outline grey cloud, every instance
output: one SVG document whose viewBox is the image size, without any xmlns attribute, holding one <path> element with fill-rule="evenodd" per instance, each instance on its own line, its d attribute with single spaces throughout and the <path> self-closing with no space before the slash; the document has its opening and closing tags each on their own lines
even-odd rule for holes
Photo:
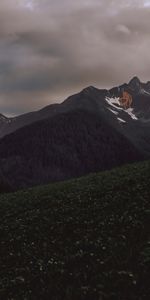
<svg viewBox="0 0 150 300">
<path fill-rule="evenodd" d="M 56 101 L 62 101 L 66 96 L 83 88 L 87 85 L 94 85 L 98 87 L 109 87 L 127 81 L 136 74 L 143 80 L 150 80 L 149 55 L 150 40 L 149 38 L 150 16 L 150 9 L 144 6 L 144 1 L 129 1 L 109 0 L 105 1 L 95 0 L 61 0 L 47 0 L 33 1 L 34 10 L 28 10 L 25 6 L 25 0 L 21 5 L 17 5 L 15 0 L 1 0 L 0 7 L 0 111 L 9 114 L 20 113 L 38 108 Z"/>
</svg>

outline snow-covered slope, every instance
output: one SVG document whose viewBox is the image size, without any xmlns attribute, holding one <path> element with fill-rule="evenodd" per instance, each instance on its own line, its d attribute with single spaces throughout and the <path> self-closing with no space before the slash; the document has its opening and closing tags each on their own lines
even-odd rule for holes
<svg viewBox="0 0 150 300">
<path fill-rule="evenodd" d="M 126 115 L 127 115 L 133 120 L 138 120 L 138 118 L 134 112 L 134 109 L 131 107 L 127 109 L 125 109 L 121 106 L 119 101 L 119 97 L 106 97 L 105 99 L 109 107 L 108 106 L 109 111 L 110 111 L 114 114 L 115 114 L 117 119 L 120 121 L 120 120 L 125 123 L 126 122 L 128 121 L 123 119 L 118 116 L 120 116 L 120 112 L 121 112 L 121 116 L 123 112 L 124 114 L 125 119 L 126 119 Z"/>
</svg>

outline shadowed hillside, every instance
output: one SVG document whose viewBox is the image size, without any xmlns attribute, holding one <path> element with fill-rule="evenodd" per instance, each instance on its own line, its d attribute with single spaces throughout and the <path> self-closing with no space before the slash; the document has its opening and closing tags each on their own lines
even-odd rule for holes
<svg viewBox="0 0 150 300">
<path fill-rule="evenodd" d="M 149 279 L 150 275 L 150 229 L 149 225 L 150 215 L 150 161 L 120 168 L 111 171 L 93 175 L 86 177 L 43 187 L 39 187 L 7 195 L 0 195 L 0 266 L 0 299 L 4 300 L 13 299 L 17 300 L 30 299 L 35 300 L 39 299 L 46 300 L 103 300 L 107 299 L 122 300 L 148 300 L 150 293 Z"/>
<path fill-rule="evenodd" d="M 121 164 L 141 160 L 145 157 L 133 146 L 131 142 L 118 131 L 109 125 L 105 120 L 91 113 L 83 111 L 75 111 L 57 116 L 51 119 L 44 120 L 25 127 L 7 136 L 0 140 L 0 158 L 1 172 L 4 178 L 13 186 L 18 188 L 56 181 L 64 180 L 68 178 L 76 177 L 93 172 L 109 169 Z"/>
</svg>

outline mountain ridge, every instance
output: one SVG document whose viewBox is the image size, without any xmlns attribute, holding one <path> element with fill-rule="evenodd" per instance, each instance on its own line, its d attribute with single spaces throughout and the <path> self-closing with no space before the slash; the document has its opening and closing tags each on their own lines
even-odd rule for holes
<svg viewBox="0 0 150 300">
<path fill-rule="evenodd" d="M 36 112 L 32 112 L 9 120 L 2 117 L 3 123 L 0 127 L 1 132 L 0 147 L 0 178 L 5 179 L 8 184 L 13 188 L 21 188 L 50 182 L 63 180 L 87 174 L 91 172 L 107 170 L 117 166 L 131 162 L 138 161 L 150 158 L 150 96 L 144 94 L 141 88 L 137 90 L 137 85 L 139 88 L 139 81 L 136 77 L 130 82 L 109 90 L 105 89 L 101 90 L 91 86 L 84 89 L 80 92 L 67 98 L 63 103 L 50 105 Z M 132 87 L 134 82 L 135 88 Z M 143 89 L 143 82 L 141 86 Z"/>
<path fill-rule="evenodd" d="M 142 95 L 146 97 L 146 99 L 150 97 L 150 82 L 144 83 L 139 81 L 138 77 L 134 77 L 128 82 L 130 83 L 125 83 L 119 86 L 108 89 L 99 89 L 93 86 L 89 86 L 81 90 L 80 92 L 68 97 L 61 103 L 51 104 L 44 107 L 39 110 L 27 113 L 14 117 L 9 118 L 4 116 L 4 115 L 0 115 L 4 117 L 0 118 L 1 125 L 0 128 L 0 138 L 20 128 L 37 121 L 40 120 L 51 117 L 57 114 L 66 112 L 76 108 L 89 109 L 95 109 L 91 106 L 99 106 L 105 101 L 105 97 L 120 97 L 123 90 L 127 90 L 132 94 L 134 98 Z M 140 82 L 140 88 L 137 89 L 137 82 Z M 135 87 L 133 91 L 133 84 L 136 80 Z M 87 103 L 91 107 L 86 107 Z M 92 100 L 93 103 L 88 103 Z M 4 122 L 1 121 L 5 118 Z M 97 97 L 97 102 L 96 100 Z"/>
</svg>

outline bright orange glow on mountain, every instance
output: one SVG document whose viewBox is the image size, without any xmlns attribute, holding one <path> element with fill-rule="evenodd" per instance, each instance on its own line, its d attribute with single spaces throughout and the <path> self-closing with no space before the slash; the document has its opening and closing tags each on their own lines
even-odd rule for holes
<svg viewBox="0 0 150 300">
<path fill-rule="evenodd" d="M 125 109 L 126 109 L 130 108 L 133 100 L 131 95 L 126 91 L 124 91 L 122 97 L 120 97 L 119 101 L 121 106 Z"/>
</svg>

